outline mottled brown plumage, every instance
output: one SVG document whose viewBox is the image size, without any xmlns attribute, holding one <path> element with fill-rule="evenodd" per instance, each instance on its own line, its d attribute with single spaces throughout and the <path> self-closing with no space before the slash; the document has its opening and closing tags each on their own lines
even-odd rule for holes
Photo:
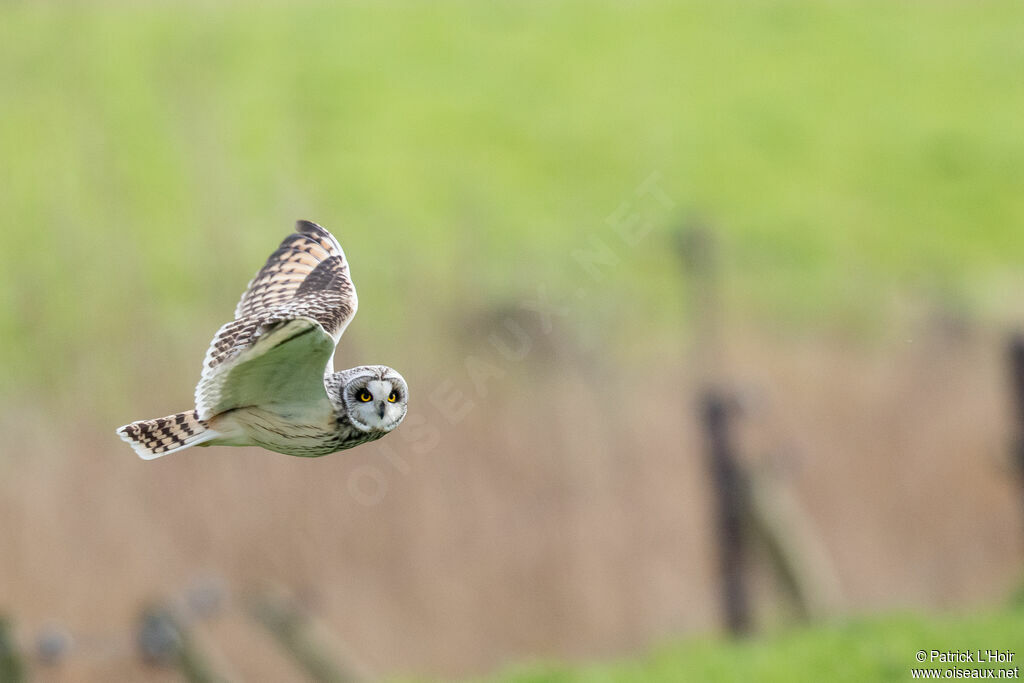
<svg viewBox="0 0 1024 683">
<path fill-rule="evenodd" d="M 296 223 L 296 232 L 286 237 L 249 284 L 236 308 L 235 320 L 223 326 L 216 334 L 204 362 L 204 377 L 217 366 L 232 358 L 242 349 L 251 345 L 263 330 L 270 325 L 302 317 L 316 320 L 337 342 L 357 308 L 357 297 L 349 275 L 349 268 L 339 244 L 327 230 L 309 220 Z"/>
<path fill-rule="evenodd" d="M 314 306 L 316 313 L 325 317 L 317 319 L 332 336 L 339 332 L 337 325 L 354 314 L 355 291 L 350 279 L 348 266 L 340 246 L 334 237 L 322 227 L 309 221 L 299 221 L 296 225 L 296 232 L 286 237 L 249 284 L 236 308 L 235 319 L 241 319 L 275 310 L 283 304 Z M 334 300 L 329 302 L 321 298 L 326 294 L 331 295 Z"/>
</svg>

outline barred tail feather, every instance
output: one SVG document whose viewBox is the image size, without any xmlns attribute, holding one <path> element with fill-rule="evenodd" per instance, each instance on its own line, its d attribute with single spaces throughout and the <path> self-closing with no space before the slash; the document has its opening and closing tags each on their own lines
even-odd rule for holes
<svg viewBox="0 0 1024 683">
<path fill-rule="evenodd" d="M 196 411 L 192 410 L 161 418 L 134 422 L 117 429 L 117 434 L 134 449 L 141 458 L 151 460 L 186 448 L 204 443 L 220 436 L 218 432 L 209 428 L 208 423 L 199 419 Z"/>
</svg>

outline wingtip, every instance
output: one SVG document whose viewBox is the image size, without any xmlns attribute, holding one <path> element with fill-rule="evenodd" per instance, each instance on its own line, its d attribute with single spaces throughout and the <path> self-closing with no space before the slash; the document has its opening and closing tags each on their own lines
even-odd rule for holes
<svg viewBox="0 0 1024 683">
<path fill-rule="evenodd" d="M 301 219 L 296 222 L 295 228 L 297 232 L 305 234 L 321 232 L 322 231 L 326 232 L 325 228 L 312 221 Z"/>
</svg>

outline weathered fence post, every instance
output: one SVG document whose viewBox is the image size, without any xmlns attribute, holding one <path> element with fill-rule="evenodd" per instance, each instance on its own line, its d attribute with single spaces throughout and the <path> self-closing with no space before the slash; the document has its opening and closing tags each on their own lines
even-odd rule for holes
<svg viewBox="0 0 1024 683">
<path fill-rule="evenodd" d="M 722 386 L 722 351 L 721 344 L 719 248 L 715 232 L 700 221 L 692 220 L 676 234 L 676 248 L 688 281 L 694 329 L 693 362 L 697 371 L 699 421 L 704 432 L 708 467 L 715 500 L 715 537 L 717 546 L 720 586 L 725 625 L 731 634 L 739 636 L 749 633 L 751 628 L 750 605 L 745 578 L 745 522 L 750 512 L 745 482 L 731 433 L 731 427 L 738 403 Z"/>
<path fill-rule="evenodd" d="M 226 679 L 214 672 L 208 659 L 188 632 L 182 620 L 168 607 L 160 605 L 151 605 L 142 611 L 137 638 L 137 646 L 144 661 L 150 665 L 177 667 L 189 683 L 223 683 Z"/>
<path fill-rule="evenodd" d="M 750 514 L 745 480 L 741 471 L 730 430 L 730 424 L 736 409 L 735 403 L 726 393 L 714 388 L 706 388 L 701 399 L 701 415 L 707 443 L 708 464 L 715 493 L 716 538 L 718 545 L 718 557 L 725 625 L 729 632 L 736 636 L 747 635 L 751 629 L 750 603 L 745 578 L 746 541 L 745 521 Z"/>
<path fill-rule="evenodd" d="M 285 652 L 313 679 L 322 683 L 354 683 L 365 678 L 351 666 L 346 666 L 339 662 L 339 652 L 331 652 L 322 639 L 316 637 L 315 631 L 324 629 L 317 628 L 309 614 L 295 601 L 282 595 L 263 595 L 251 600 L 250 607 L 251 615 L 267 629 Z"/>
<path fill-rule="evenodd" d="M 695 219 L 676 233 L 676 248 L 687 280 L 692 314 L 691 319 L 694 330 L 693 354 L 699 382 L 703 385 L 714 384 L 719 381 L 722 369 L 720 301 L 719 245 L 714 229 Z"/>
<path fill-rule="evenodd" d="M 1024 333 L 1017 332 L 1011 336 L 1008 347 L 1012 385 L 1014 396 L 1015 440 L 1013 447 L 1013 462 L 1023 491 L 1024 489 Z"/>
<path fill-rule="evenodd" d="M 0 682 L 7 683 L 22 683 L 25 679 L 25 669 L 22 657 L 16 642 L 11 621 L 5 616 L 0 613 Z"/>
<path fill-rule="evenodd" d="M 834 611 L 842 599 L 841 586 L 831 558 L 808 514 L 791 488 L 766 467 L 754 467 L 745 469 L 745 487 L 750 514 L 748 532 L 766 552 L 768 561 L 800 620 L 805 621 L 826 616 Z"/>
<path fill-rule="evenodd" d="M 707 463 L 714 495 L 715 530 L 721 595 L 726 629 L 733 635 L 747 635 L 753 626 L 751 602 L 746 581 L 746 568 L 751 547 L 761 546 L 772 570 L 802 621 L 829 613 L 841 599 L 839 583 L 827 551 L 792 491 L 770 475 L 741 458 L 737 450 L 734 428 L 742 403 L 725 382 L 719 247 L 714 230 L 698 221 L 692 221 L 676 233 L 676 246 L 687 280 L 691 304 L 694 335 L 692 364 L 696 367 L 697 404 L 706 446 Z M 1024 337 L 1018 337 L 1014 352 L 1019 406 L 1020 440 L 1017 460 L 1024 483 Z"/>
</svg>

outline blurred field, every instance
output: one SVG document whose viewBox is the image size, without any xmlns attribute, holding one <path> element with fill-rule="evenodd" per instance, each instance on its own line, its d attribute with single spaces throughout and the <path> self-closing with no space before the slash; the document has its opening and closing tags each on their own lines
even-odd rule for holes
<svg viewBox="0 0 1024 683">
<path fill-rule="evenodd" d="M 750 396 L 743 450 L 792 488 L 836 566 L 843 613 L 893 609 L 966 609 L 999 603 L 1020 579 L 1020 505 L 1006 455 L 1010 433 L 1003 333 L 1024 315 L 1024 118 L 1024 9 L 1019 3 L 439 2 L 249 7 L 3 4 L 0 8 L 0 202 L 7 222 L 0 234 L 0 432 L 0 608 L 16 615 L 25 633 L 52 619 L 91 639 L 120 638 L 144 597 L 178 593 L 198 575 L 221 575 L 238 592 L 269 583 L 306 593 L 341 640 L 379 675 L 482 675 L 523 658 L 607 658 L 717 627 L 707 480 L 691 397 L 701 371 L 688 351 L 696 312 L 672 248 L 674 230 L 695 214 L 715 225 L 724 243 L 721 354 L 728 379 Z M 297 217 L 315 220 L 335 231 L 352 262 L 361 308 L 335 359 L 339 368 L 375 361 L 399 368 L 413 388 L 410 422 L 382 444 L 311 462 L 246 450 L 204 450 L 143 464 L 112 433 L 117 424 L 187 408 L 205 347 L 252 275 Z M 276 667 L 264 643 L 226 622 L 213 637 L 244 681 Z M 507 333 L 508 319 L 528 332 L 531 346 L 521 359 L 501 358 L 490 339 Z M 108 681 L 120 665 L 99 659 L 69 663 L 72 679 Z M 760 620 L 770 628 L 787 619 L 762 575 Z M 628 241 L 612 226 L 634 216 L 651 231 Z M 468 410 L 456 419 L 442 405 L 455 391 Z M 534 310 L 539 299 L 563 310 L 548 321 Z"/>
<path fill-rule="evenodd" d="M 445 311 L 532 292 L 536 281 L 571 292 L 580 273 L 571 266 L 571 250 L 609 230 L 605 221 L 647 176 L 658 171 L 679 211 L 698 210 L 721 222 L 736 249 L 737 297 L 771 316 L 779 309 L 817 315 L 884 309 L 895 283 L 1002 307 L 1011 291 L 990 286 L 1018 273 L 1012 254 L 1022 251 L 1024 136 L 1019 3 L 917 5 L 817 3 L 573 4 L 439 2 L 257 8 L 65 7 L 7 4 L 1 11 L 5 179 L 0 194 L 10 228 L 3 233 L 3 351 L 16 373 L 7 393 L 68 377 L 116 397 L 130 393 L 137 371 L 115 373 L 135 346 L 135 333 L 159 323 L 175 368 L 195 354 L 268 247 L 297 216 L 317 219 L 337 230 L 354 260 L 364 301 L 358 329 L 385 353 L 408 352 L 405 336 Z M 627 255 L 580 314 L 596 331 L 626 315 L 619 330 L 674 330 L 678 306 L 664 298 L 676 275 L 656 238 Z M 676 217 L 655 220 L 660 234 Z"/>
</svg>

